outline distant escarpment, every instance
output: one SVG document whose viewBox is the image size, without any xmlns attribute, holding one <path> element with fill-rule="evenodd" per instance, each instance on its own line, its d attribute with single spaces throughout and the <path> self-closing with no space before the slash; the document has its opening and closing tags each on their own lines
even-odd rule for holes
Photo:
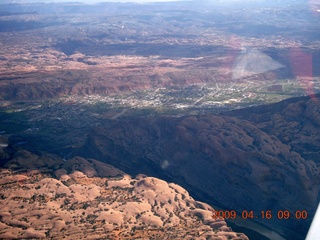
<svg viewBox="0 0 320 240">
<path fill-rule="evenodd" d="M 258 213 L 262 211 L 270 210 L 276 213 L 280 210 L 288 210 L 294 213 L 298 209 L 308 210 L 310 218 L 303 221 L 284 221 L 273 217 L 272 226 L 262 219 L 258 220 L 285 236 L 303 240 L 310 223 L 311 218 L 318 204 L 320 175 L 317 146 L 317 121 L 318 111 L 317 98 L 306 98 L 295 101 L 282 103 L 281 110 L 273 107 L 263 107 L 262 111 L 242 112 L 229 114 L 240 115 L 248 120 L 227 116 L 204 115 L 200 116 L 189 116 L 177 118 L 167 117 L 120 120 L 108 122 L 103 126 L 94 128 L 89 135 L 87 142 L 78 153 L 101 159 L 133 174 L 140 172 L 155 174 L 160 173 L 173 179 L 195 193 L 202 198 L 229 209 L 233 209 L 240 212 L 245 209 L 251 209 Z M 270 121 L 271 117 L 274 124 L 270 126 Z M 298 122 L 299 114 L 303 115 Z"/>
<path fill-rule="evenodd" d="M 257 50 L 252 52 L 248 55 L 241 54 L 240 50 L 219 46 L 208 46 L 210 54 L 202 55 L 207 49 L 200 50 L 201 46 L 179 44 L 175 45 L 165 44 L 162 50 L 171 52 L 166 48 L 174 48 L 170 57 L 159 55 L 155 53 L 133 55 L 126 52 L 123 56 L 120 49 L 129 47 L 125 44 L 117 46 L 118 54 L 104 55 L 101 47 L 92 47 L 96 52 L 83 53 L 77 52 L 70 55 L 66 55 L 59 51 L 48 48 L 42 57 L 30 53 L 26 54 L 20 62 L 13 64 L 11 69 L 6 68 L 7 60 L 0 61 L 0 100 L 9 100 L 16 101 L 55 98 L 67 96 L 99 95 L 103 96 L 126 93 L 141 90 L 178 86 L 182 87 L 194 84 L 207 83 L 227 83 L 251 80 L 258 81 L 271 81 L 277 79 L 283 79 L 292 77 L 288 64 L 284 58 L 279 62 L 271 59 L 279 56 L 269 56 Z M 191 56 L 179 57 L 180 48 L 187 49 Z M 149 51 L 150 46 L 146 49 L 140 49 L 138 44 L 134 51 Z M 41 57 L 51 59 L 46 62 Z M 191 53 L 197 49 L 196 54 Z M 112 47 L 107 44 L 107 48 Z"/>
<path fill-rule="evenodd" d="M 19 72 L 4 74 L 0 77 L 0 100 L 16 101 L 29 100 L 38 100 L 63 97 L 68 96 L 81 96 L 92 95 L 109 96 L 156 88 L 181 87 L 197 84 L 206 83 L 225 83 L 230 82 L 232 78 L 231 74 L 220 73 L 213 69 L 207 69 L 204 67 L 195 66 L 188 70 L 181 70 L 173 60 L 169 60 L 173 63 L 163 63 L 169 67 L 158 66 L 155 68 L 146 64 L 139 66 L 114 67 L 106 70 L 106 66 L 93 67 L 74 70 L 72 69 L 65 71 L 55 71 Z M 272 80 L 287 75 L 277 71 L 267 71 L 269 72 L 254 75 L 248 77 L 255 77 L 262 81 Z M 213 63 L 216 65 L 222 64 L 220 63 Z M 206 63 L 198 63 L 206 65 Z M 242 79 L 235 79 L 238 81 Z"/>
<path fill-rule="evenodd" d="M 39 156 L 24 150 L 18 150 L 0 171 L 0 204 L 1 210 L 0 217 L 0 239 L 79 239 L 83 238 L 90 239 L 137 239 L 189 239 L 193 238 L 202 239 L 230 239 L 245 240 L 249 239 L 243 234 L 234 232 L 228 227 L 223 219 L 213 219 L 213 208 L 206 204 L 194 200 L 185 189 L 174 183 L 169 183 L 156 178 L 140 175 L 134 178 L 111 166 L 92 159 L 86 159 L 78 157 L 65 161 L 58 157 L 51 154 L 43 154 Z"/>
</svg>

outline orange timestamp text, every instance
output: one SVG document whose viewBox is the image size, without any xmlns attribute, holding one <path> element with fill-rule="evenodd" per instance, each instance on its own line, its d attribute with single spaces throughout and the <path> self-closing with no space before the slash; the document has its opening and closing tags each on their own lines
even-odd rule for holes
<svg viewBox="0 0 320 240">
<path fill-rule="evenodd" d="M 243 210 L 242 212 L 238 212 L 234 210 L 214 210 L 213 213 L 212 218 L 217 220 L 228 219 L 265 219 L 269 220 L 274 218 L 278 219 L 289 220 L 289 219 L 304 220 L 308 218 L 308 212 L 305 210 L 298 210 L 294 211 L 284 210 L 273 211 L 269 210 L 265 210 L 258 212 L 256 212 L 252 210 Z"/>
</svg>

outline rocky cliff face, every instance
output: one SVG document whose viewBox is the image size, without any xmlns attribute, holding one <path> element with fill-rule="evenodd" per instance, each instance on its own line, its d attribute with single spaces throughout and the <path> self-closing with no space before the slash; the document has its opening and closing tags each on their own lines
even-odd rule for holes
<svg viewBox="0 0 320 240">
<path fill-rule="evenodd" d="M 32 131 L 27 130 L 8 138 L 1 138 L 1 165 L 14 169 L 27 164 L 33 168 L 43 167 L 43 157 L 35 157 L 27 152 L 16 152 L 10 144 L 11 140 L 18 142 L 31 141 L 26 145 L 30 149 L 60 153 L 77 155 L 88 158 L 89 162 L 97 167 L 82 167 L 87 165 L 82 158 L 72 159 L 66 162 L 55 158 L 54 162 L 58 162 L 69 172 L 76 170 L 82 171 L 88 176 L 102 176 L 103 168 L 99 168 L 99 162 L 90 159 L 98 159 L 112 165 L 133 176 L 140 174 L 144 174 L 180 184 L 199 199 L 230 210 L 241 211 L 250 209 L 259 215 L 263 211 L 271 210 L 275 214 L 272 220 L 254 219 L 288 238 L 303 239 L 315 211 L 319 197 L 319 130 L 318 123 L 319 107 L 318 96 L 312 96 L 287 100 L 276 104 L 234 111 L 218 115 L 209 114 L 205 115 L 176 117 L 152 116 L 126 117 L 114 119 L 100 119 L 97 123 L 93 117 L 91 126 L 83 127 L 73 120 L 65 126 L 56 121 L 48 123 L 41 121 L 47 129 L 40 136 L 38 130 Z M 278 210 L 288 210 L 293 214 L 298 210 L 306 210 L 309 214 L 309 219 L 284 221 L 276 216 Z M 89 117 L 81 114 L 82 122 L 88 121 Z M 78 124 L 76 128 L 72 129 L 73 124 Z"/>
<path fill-rule="evenodd" d="M 223 219 L 212 219 L 213 209 L 207 204 L 196 201 L 190 196 L 187 191 L 178 185 L 155 178 L 141 175 L 134 178 L 111 166 L 94 160 L 77 157 L 66 162 L 51 154 L 45 154 L 41 156 L 22 150 L 17 152 L 6 165 L 6 169 L 0 169 L 0 206 L 2 210 L 0 214 L 0 238 L 16 239 L 21 238 L 86 239 L 99 239 L 103 238 L 116 239 L 150 238 L 155 239 L 187 239 L 191 238 L 204 239 L 249 239 L 243 234 L 234 232 L 228 227 Z"/>
<path fill-rule="evenodd" d="M 244 110 L 230 113 L 226 116 L 205 115 L 201 116 L 190 116 L 178 118 L 154 118 L 122 120 L 114 121 L 92 130 L 81 154 L 98 157 L 134 174 L 139 171 L 156 175 L 161 173 L 163 177 L 169 177 L 196 193 L 203 198 L 230 209 L 240 211 L 244 209 L 252 209 L 258 213 L 262 211 L 271 210 L 275 212 L 279 210 L 288 210 L 292 212 L 301 209 L 306 210 L 312 215 L 318 203 L 320 175 L 318 157 L 318 148 L 317 134 L 319 130 L 317 120 L 319 104 L 317 98 L 302 98 L 280 103 L 276 105 L 259 108 L 252 110 Z M 293 236 L 298 231 L 302 239 L 307 230 L 311 220 L 287 222 L 274 217 L 272 228 L 289 236 Z M 260 220 L 266 225 L 266 221 Z"/>
</svg>

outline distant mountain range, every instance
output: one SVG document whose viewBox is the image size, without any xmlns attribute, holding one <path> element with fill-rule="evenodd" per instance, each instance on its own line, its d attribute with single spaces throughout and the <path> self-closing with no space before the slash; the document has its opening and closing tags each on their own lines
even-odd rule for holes
<svg viewBox="0 0 320 240">
<path fill-rule="evenodd" d="M 315 2 L 303 1 L 232 1 L 178 2 L 147 4 L 121 3 L 106 3 L 99 5 L 76 3 L 49 3 L 26 4 L 21 1 L 1 1 L 0 42 L 0 167 L 5 168 L 0 170 L 0 238 L 60 237 L 61 232 L 71 238 L 85 237 L 94 230 L 106 237 L 108 231 L 123 237 L 156 237 L 163 240 L 167 231 L 174 238 L 222 237 L 247 239 L 245 235 L 232 232 L 223 220 L 213 221 L 210 212 L 214 211 L 209 205 L 197 202 L 187 195 L 187 191 L 196 199 L 221 209 L 235 211 L 240 216 L 245 210 L 255 214 L 239 223 L 258 232 L 276 233 L 287 239 L 304 239 L 320 198 L 320 94 L 295 98 L 291 97 L 315 93 L 320 90 L 318 16 Z M 308 212 L 306 219 L 298 219 L 297 211 Z M 278 213 L 290 212 L 290 219 L 284 219 Z M 265 212 L 272 213 L 270 219 L 265 219 Z M 147 235 L 140 229 L 147 226 Z M 168 182 L 180 184 L 184 189 Z M 242 227 L 239 232 L 248 231 Z"/>
</svg>

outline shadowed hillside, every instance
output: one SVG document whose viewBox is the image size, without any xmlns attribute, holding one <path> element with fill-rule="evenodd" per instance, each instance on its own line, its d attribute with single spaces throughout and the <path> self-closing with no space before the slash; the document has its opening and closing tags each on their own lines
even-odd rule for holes
<svg viewBox="0 0 320 240">
<path fill-rule="evenodd" d="M 311 216 L 318 203 L 320 174 L 319 170 L 317 133 L 318 98 L 298 98 L 274 106 L 257 108 L 250 114 L 250 110 L 241 110 L 237 112 L 228 113 L 228 115 L 239 115 L 249 120 L 244 120 L 234 117 L 207 115 L 176 118 L 168 117 L 148 118 L 112 121 L 101 127 L 94 128 L 89 134 L 88 140 L 79 153 L 88 156 L 99 158 L 133 174 L 140 172 L 166 175 L 204 198 L 228 209 L 254 209 L 256 213 L 266 209 L 275 211 L 287 209 L 293 212 L 299 209 L 308 210 Z M 297 230 L 301 232 L 301 238 L 307 231 L 310 220 L 290 222 L 274 219 L 277 225 L 272 227 L 288 236 Z M 261 220 L 267 226 L 269 224 Z"/>
</svg>

